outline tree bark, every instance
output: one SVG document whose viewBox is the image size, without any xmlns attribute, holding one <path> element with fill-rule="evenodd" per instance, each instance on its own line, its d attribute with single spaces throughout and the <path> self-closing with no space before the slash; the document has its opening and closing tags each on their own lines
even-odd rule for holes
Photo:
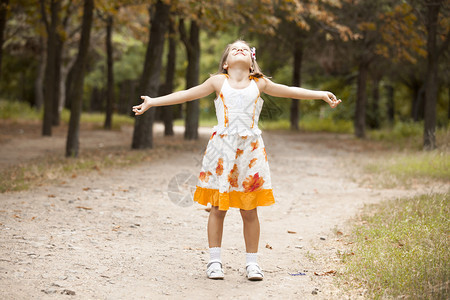
<svg viewBox="0 0 450 300">
<path fill-rule="evenodd" d="M 9 0 L 1 0 L 0 3 L 0 78 L 1 80 L 2 60 L 2 56 L 3 50 L 2 52 L 3 47 L 4 37 L 4 31 L 6 27 L 7 14 L 9 2 Z"/>
<path fill-rule="evenodd" d="M 93 18 L 94 0 L 84 0 L 83 14 L 81 36 L 79 47 L 78 55 L 75 63 L 71 87 L 69 95 L 71 106 L 71 110 L 66 147 L 66 157 L 77 157 L 79 150 L 79 134 L 80 120 L 82 108 L 82 99 L 83 93 L 84 75 L 86 64 L 89 47 L 91 29 Z"/>
<path fill-rule="evenodd" d="M 52 136 L 53 112 L 53 108 L 56 102 L 55 86 L 56 82 L 56 76 L 55 72 L 56 68 L 57 44 L 57 31 L 60 21 L 59 17 L 60 5 L 60 1 L 56 0 L 51 0 L 50 9 L 51 14 L 50 19 L 50 24 L 47 19 L 44 0 L 41 0 L 41 4 L 42 18 L 46 26 L 48 36 L 47 39 L 47 60 L 45 72 L 44 87 L 44 111 L 42 133 L 45 136 Z"/>
<path fill-rule="evenodd" d="M 188 65 L 186 73 L 186 89 L 196 86 L 199 82 L 199 70 L 200 48 L 199 35 L 200 29 L 198 25 L 195 21 L 191 21 L 189 38 L 186 35 L 184 25 L 184 23 L 181 19 L 180 24 L 180 37 L 186 48 L 188 61 Z M 184 138 L 188 140 L 198 139 L 199 113 L 199 99 L 187 102 L 186 110 Z"/>
<path fill-rule="evenodd" d="M 45 42 L 42 37 L 40 38 L 41 50 L 39 64 L 36 78 L 35 83 L 35 106 L 38 111 L 42 108 L 44 101 L 44 97 L 43 92 L 45 75 L 46 57 L 46 49 Z"/>
<path fill-rule="evenodd" d="M 169 26 L 169 47 L 167 57 L 167 61 L 165 81 L 160 90 L 160 95 L 167 95 L 173 91 L 173 84 L 175 75 L 176 63 L 176 52 L 175 25 L 174 21 L 171 18 Z M 162 106 L 162 110 L 164 125 L 164 136 L 174 136 L 173 125 L 173 106 Z"/>
<path fill-rule="evenodd" d="M 150 23 L 151 25 L 149 41 L 147 49 L 143 72 L 140 84 L 140 89 L 141 95 L 147 95 L 151 97 L 158 96 L 159 80 L 162 64 L 162 59 L 165 37 L 169 21 L 170 6 L 165 4 L 161 1 L 156 2 L 154 14 L 149 8 L 150 16 Z M 154 108 L 150 108 L 144 115 L 136 116 L 133 136 L 132 149 L 138 149 L 153 148 L 153 132 L 152 132 L 154 117 Z"/>
<path fill-rule="evenodd" d="M 60 118 L 61 108 L 60 104 L 61 98 L 61 88 L 60 84 L 61 80 L 62 57 L 63 51 L 63 42 L 61 34 L 57 32 L 56 37 L 56 46 L 55 61 L 54 68 L 55 66 L 54 75 L 54 80 L 52 88 L 54 96 L 53 97 L 52 116 L 52 126 L 60 126 Z"/>
<path fill-rule="evenodd" d="M 366 90 L 368 71 L 368 64 L 362 60 L 359 65 L 359 70 L 357 80 L 357 96 L 355 110 L 355 117 L 354 124 L 355 136 L 359 138 L 365 138 L 365 133 L 366 111 L 366 105 L 367 99 Z"/>
<path fill-rule="evenodd" d="M 303 54 L 303 44 L 300 40 L 295 43 L 293 54 L 294 58 L 292 85 L 300 87 L 301 83 L 301 73 Z M 299 109 L 300 103 L 298 99 L 292 99 L 290 110 L 290 126 L 291 130 L 299 130 Z"/>
<path fill-rule="evenodd" d="M 112 39 L 113 21 L 113 17 L 110 13 L 107 18 L 106 25 L 106 35 L 107 69 L 107 80 L 106 103 L 106 115 L 104 125 L 104 129 L 112 129 L 112 120 L 114 101 L 114 85 L 113 62 L 113 50 Z"/>
<path fill-rule="evenodd" d="M 379 105 L 380 95 L 379 91 L 380 79 L 378 78 L 374 78 L 372 82 L 372 99 L 370 112 L 369 125 L 371 129 L 379 129 L 380 127 L 380 120 Z"/>
<path fill-rule="evenodd" d="M 395 121 L 395 110 L 394 91 L 394 86 L 390 84 L 389 83 L 386 87 L 387 99 L 387 117 L 390 124 L 393 125 Z"/>
<path fill-rule="evenodd" d="M 427 66 L 425 87 L 425 111 L 424 134 L 424 141 L 423 146 L 425 150 L 431 150 L 436 148 L 435 130 L 436 126 L 436 107 L 438 91 L 438 52 L 437 41 L 438 21 L 439 11 L 443 1 L 433 0 L 426 0 L 426 16 L 427 38 Z"/>
</svg>

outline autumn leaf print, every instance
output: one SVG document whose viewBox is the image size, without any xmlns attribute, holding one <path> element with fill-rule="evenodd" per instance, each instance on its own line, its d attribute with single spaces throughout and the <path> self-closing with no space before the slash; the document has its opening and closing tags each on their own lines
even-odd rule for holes
<svg viewBox="0 0 450 300">
<path fill-rule="evenodd" d="M 225 134 L 220 134 L 219 136 L 221 137 L 219 138 L 223 138 L 227 135 Z"/>
<path fill-rule="evenodd" d="M 236 159 L 243 154 L 244 150 L 242 150 L 238 148 L 236 152 L 236 154 L 235 159 Z"/>
<path fill-rule="evenodd" d="M 257 139 L 256 141 L 251 143 L 252 150 L 251 151 L 257 150 L 256 149 L 259 147 L 259 143 Z"/>
<path fill-rule="evenodd" d="M 248 137 L 249 136 L 241 136 L 241 139 L 246 140 Z"/>
<path fill-rule="evenodd" d="M 238 187 L 238 178 L 239 174 L 237 164 L 234 164 L 234 166 L 232 170 L 230 172 L 228 176 L 228 181 L 232 187 Z"/>
<path fill-rule="evenodd" d="M 257 158 L 253 158 L 250 162 L 249 164 L 249 168 L 251 168 L 256 164 Z"/>
<path fill-rule="evenodd" d="M 216 174 L 220 176 L 221 175 L 223 174 L 223 158 L 219 158 L 218 163 L 216 169 Z"/>
<path fill-rule="evenodd" d="M 263 148 L 263 152 L 265 157 L 266 163 L 268 161 L 267 152 L 266 154 L 266 150 L 267 149 Z"/>
<path fill-rule="evenodd" d="M 252 192 L 256 191 L 261 190 L 264 183 L 264 182 L 263 178 L 259 176 L 259 173 L 256 173 L 256 174 L 252 176 L 253 175 L 248 176 L 242 184 L 243 188 L 244 188 L 244 192 Z"/>
<path fill-rule="evenodd" d="M 217 132 L 216 131 L 214 132 L 213 133 L 210 138 L 210 140 L 212 140 L 214 136 L 215 136 Z"/>
<path fill-rule="evenodd" d="M 206 184 L 209 180 L 209 176 L 213 174 L 209 171 L 207 172 L 200 172 L 199 179 L 200 180 L 203 182 L 206 182 Z"/>
</svg>

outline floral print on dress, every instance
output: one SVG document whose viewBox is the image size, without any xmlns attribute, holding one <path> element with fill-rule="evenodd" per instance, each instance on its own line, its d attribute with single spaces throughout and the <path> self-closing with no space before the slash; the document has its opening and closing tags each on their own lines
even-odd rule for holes
<svg viewBox="0 0 450 300">
<path fill-rule="evenodd" d="M 236 154 L 235 159 L 236 159 L 243 154 L 244 151 L 238 148 L 236 151 Z"/>
<path fill-rule="evenodd" d="M 248 166 L 250 168 L 251 168 L 256 164 L 257 158 L 253 158 L 250 162 Z"/>
<path fill-rule="evenodd" d="M 216 131 L 214 132 L 213 133 L 210 138 L 210 140 L 212 140 L 214 136 L 215 136 L 217 132 Z"/>
<path fill-rule="evenodd" d="M 207 183 L 209 180 L 209 176 L 213 174 L 209 171 L 207 172 L 200 172 L 199 179 L 200 180 Z"/>
<path fill-rule="evenodd" d="M 252 177 L 252 175 L 248 176 L 242 184 L 243 188 L 244 188 L 244 192 L 252 192 L 257 191 L 262 189 L 264 183 L 264 179 L 263 178 L 259 176 L 259 173 L 255 173 Z"/>
<path fill-rule="evenodd" d="M 257 139 L 256 141 L 251 143 L 251 146 L 252 150 L 251 150 L 252 152 L 258 148 L 259 147 L 259 143 Z"/>
<path fill-rule="evenodd" d="M 216 169 L 216 174 L 220 176 L 221 174 L 222 176 L 224 168 L 223 165 L 223 158 L 219 158 Z"/>
<path fill-rule="evenodd" d="M 238 188 L 238 181 L 239 173 L 237 164 L 234 164 L 233 168 L 230 172 L 228 176 L 228 181 L 232 187 Z"/>
</svg>

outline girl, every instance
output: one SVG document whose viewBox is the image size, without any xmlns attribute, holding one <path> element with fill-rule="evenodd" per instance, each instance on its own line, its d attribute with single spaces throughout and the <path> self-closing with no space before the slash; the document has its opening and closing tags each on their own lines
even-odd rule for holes
<svg viewBox="0 0 450 300">
<path fill-rule="evenodd" d="M 221 261 L 221 247 L 224 218 L 229 207 L 239 208 L 243 221 L 243 228 L 246 251 L 246 270 L 248 280 L 262 280 L 264 276 L 257 262 L 260 227 L 257 212 L 257 206 L 267 206 L 274 203 L 268 161 L 258 122 L 263 103 L 260 93 L 264 92 L 270 96 L 300 99 L 322 99 L 334 108 L 341 102 L 331 92 L 316 91 L 276 84 L 263 75 L 256 61 L 255 51 L 245 41 L 239 40 L 227 46 L 221 60 L 218 73 L 212 76 L 203 83 L 195 87 L 156 98 L 141 96 L 143 103 L 132 108 L 135 114 L 140 115 L 153 106 L 159 106 L 177 104 L 201 98 L 215 92 L 217 97 L 214 101 L 218 123 L 214 128 L 206 149 L 198 182 L 193 200 L 204 205 L 211 204 L 207 230 L 210 254 L 210 260 L 207 266 L 207 277 L 213 279 L 224 279 L 224 274 Z"/>
</svg>

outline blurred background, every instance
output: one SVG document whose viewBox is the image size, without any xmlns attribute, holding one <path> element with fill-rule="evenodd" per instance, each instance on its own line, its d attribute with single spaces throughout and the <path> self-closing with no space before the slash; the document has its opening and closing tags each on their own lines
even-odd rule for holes
<svg viewBox="0 0 450 300">
<path fill-rule="evenodd" d="M 301 101 L 263 96 L 265 103 L 261 118 L 261 128 L 268 129 L 326 131 L 352 134 L 359 138 L 379 139 L 413 135 L 421 138 L 416 147 L 432 149 L 447 143 L 450 112 L 449 97 L 449 1 L 355 0 L 292 0 L 150 1 L 126 0 L 1 0 L 0 23 L 0 77 L 0 119 L 33 120 L 42 122 L 42 135 L 52 135 L 52 128 L 66 124 L 69 128 L 66 155 L 76 156 L 80 115 L 89 113 L 96 117 L 105 129 L 116 129 L 125 124 L 134 125 L 133 148 L 152 148 L 151 126 L 155 122 L 165 123 L 165 135 L 173 135 L 173 125 L 185 125 L 185 139 L 198 139 L 198 127 L 215 125 L 214 95 L 188 104 L 152 109 L 150 113 L 136 119 L 131 114 L 131 106 L 140 103 L 139 95 L 157 96 L 191 87 L 202 82 L 217 71 L 220 58 L 226 45 L 238 39 L 244 39 L 256 48 L 257 60 L 264 73 L 275 82 L 318 90 L 330 90 L 344 102 L 334 111 L 321 101 Z"/>
</svg>

